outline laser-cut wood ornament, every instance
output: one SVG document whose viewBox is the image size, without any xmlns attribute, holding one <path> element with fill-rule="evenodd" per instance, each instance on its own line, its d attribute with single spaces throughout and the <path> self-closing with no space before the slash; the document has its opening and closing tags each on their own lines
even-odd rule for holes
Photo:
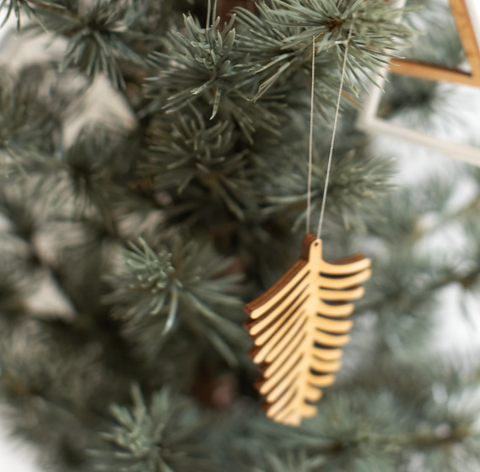
<svg viewBox="0 0 480 472">
<path fill-rule="evenodd" d="M 340 368 L 341 347 L 348 342 L 352 322 L 347 318 L 355 309 L 349 301 L 363 297 L 364 289 L 359 285 L 370 277 L 370 260 L 359 254 L 329 262 L 322 259 L 322 241 L 312 234 L 307 234 L 304 238 L 301 257 L 274 285 L 258 298 L 244 307 L 251 318 L 244 324 L 254 343 L 249 353 L 255 363 L 260 363 L 261 376 L 255 385 L 264 397 L 264 406 L 267 416 L 278 422 L 294 426 L 299 425 L 303 417 L 312 417 L 317 409 L 312 403 L 319 399 L 323 393 L 319 388 L 331 385 L 335 379 L 334 373 Z"/>
</svg>

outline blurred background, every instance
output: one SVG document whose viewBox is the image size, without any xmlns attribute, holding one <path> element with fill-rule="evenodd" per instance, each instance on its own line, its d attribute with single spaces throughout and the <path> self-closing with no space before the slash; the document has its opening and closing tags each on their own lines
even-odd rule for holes
<svg viewBox="0 0 480 472">
<path fill-rule="evenodd" d="M 397 140 L 381 136 L 373 138 L 371 152 L 396 157 L 398 172 L 394 178 L 398 186 L 419 185 L 436 175 L 455 180 L 455 197 L 451 202 L 452 211 L 468 202 L 475 187 L 467 175 L 475 170 L 443 155 Z M 452 84 L 441 84 L 439 94 L 445 98 L 434 103 L 437 109 L 426 118 L 408 109 L 397 119 L 402 123 L 440 137 L 475 145 L 471 137 L 480 136 L 480 89 Z M 480 352 L 480 316 L 465 316 L 461 305 L 469 304 L 468 313 L 480 313 L 480 301 L 476 298 L 465 300 L 464 292 L 455 284 L 444 289 L 441 294 L 441 310 L 442 316 L 432 347 L 446 357 L 459 354 L 476 358 Z M 64 47 L 63 41 L 38 38 L 22 39 L 15 37 L 16 21 L 13 16 L 4 28 L 0 30 L 0 63 L 15 67 L 28 62 L 33 57 L 38 58 L 40 53 L 47 57 L 54 55 Z M 0 472 L 41 472 L 35 461 L 36 450 L 9 435 L 8 412 L 3 412 L 0 416 Z M 77 122 L 71 123 L 70 130 L 72 136 L 85 120 L 101 119 L 112 109 L 127 122 L 130 118 L 127 109 L 106 81 L 99 80 L 89 93 L 89 106 Z M 441 233 L 441 237 L 429 240 L 428 244 L 444 249 L 461 243 L 462 235 L 452 228 Z M 44 297 L 36 303 L 62 304 L 46 287 Z M 477 17 L 480 18 L 480 2 L 476 1 Z"/>
</svg>

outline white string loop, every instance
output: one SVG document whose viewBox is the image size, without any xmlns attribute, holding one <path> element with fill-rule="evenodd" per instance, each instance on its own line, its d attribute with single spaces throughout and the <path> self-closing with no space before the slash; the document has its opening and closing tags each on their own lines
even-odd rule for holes
<svg viewBox="0 0 480 472">
<path fill-rule="evenodd" d="M 320 217 L 317 232 L 317 239 L 320 238 L 323 224 L 328 187 L 335 141 L 338 123 L 339 113 L 348 57 L 348 49 L 353 29 L 351 26 L 348 37 L 345 43 L 345 50 L 339 90 L 336 107 L 333 130 L 328 161 Z M 311 97 L 310 120 L 309 149 L 308 174 L 307 206 L 306 221 L 306 233 L 308 234 L 310 230 L 311 200 L 312 171 L 313 163 L 313 133 L 314 111 L 315 74 L 315 58 L 316 50 L 315 35 L 312 39 L 312 76 Z"/>
<path fill-rule="evenodd" d="M 316 47 L 315 42 L 316 38 L 313 35 L 312 42 L 312 71 L 311 92 L 310 123 L 309 146 L 308 176 L 307 206 L 306 223 L 306 233 L 308 234 L 310 231 L 311 197 L 312 170 L 313 148 L 313 133 L 314 111 L 314 104 L 315 82 L 315 65 Z"/>
<path fill-rule="evenodd" d="M 343 63 L 338 97 L 335 114 L 334 124 L 327 167 L 325 183 L 320 216 L 317 232 L 317 239 L 320 239 L 324 217 L 326 200 L 328 191 L 328 187 L 331 169 L 331 166 L 334 148 L 335 140 L 337 129 L 341 100 L 346 72 L 346 68 L 348 59 L 348 53 L 349 45 L 353 29 L 351 26 L 346 43 Z"/>
</svg>

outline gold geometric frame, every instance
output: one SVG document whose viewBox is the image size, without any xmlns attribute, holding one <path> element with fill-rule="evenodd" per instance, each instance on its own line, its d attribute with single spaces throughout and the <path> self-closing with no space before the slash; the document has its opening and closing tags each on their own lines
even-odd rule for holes
<svg viewBox="0 0 480 472">
<path fill-rule="evenodd" d="M 403 59 L 395 59 L 391 61 L 392 66 L 389 70 L 393 73 L 435 81 L 445 81 L 480 87 L 480 48 L 478 44 L 472 19 L 474 15 L 471 14 L 466 0 L 449 0 L 451 12 L 456 24 L 466 58 L 471 67 L 471 73 L 458 70 L 442 66 Z"/>
<path fill-rule="evenodd" d="M 477 0 L 449 0 L 451 9 L 463 46 L 465 55 L 471 67 L 471 72 L 466 72 L 437 65 L 418 62 L 402 59 L 393 60 L 390 65 L 378 71 L 384 78 L 377 81 L 378 87 L 373 85 L 370 89 L 370 94 L 365 101 L 357 123 L 358 128 L 369 133 L 381 135 L 387 135 L 426 147 L 464 162 L 480 167 L 480 149 L 424 134 L 414 130 L 383 120 L 377 116 L 386 76 L 389 72 L 428 80 L 448 82 L 480 87 L 480 26 L 474 4 Z M 395 4 L 400 7 L 405 6 L 406 0 L 400 0 Z"/>
</svg>

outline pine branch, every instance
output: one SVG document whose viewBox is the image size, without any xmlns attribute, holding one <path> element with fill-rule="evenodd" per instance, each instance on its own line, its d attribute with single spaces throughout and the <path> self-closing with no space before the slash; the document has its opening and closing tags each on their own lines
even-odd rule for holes
<svg viewBox="0 0 480 472">
<path fill-rule="evenodd" d="M 379 222 L 377 218 L 369 226 L 372 234 L 381 237 L 389 253 L 387 257 L 379 258 L 376 265 L 377 269 L 371 290 L 366 292 L 371 296 L 370 301 L 359 304 L 359 311 L 381 311 L 414 312 L 417 301 L 421 305 L 443 288 L 452 284 L 459 284 L 465 291 L 476 292 L 480 275 L 480 247 L 478 241 L 478 224 L 476 219 L 466 218 L 477 213 L 478 201 L 477 196 L 453 213 L 448 207 L 454 191 L 454 187 L 434 179 L 419 192 L 414 193 L 410 190 L 395 193 L 387 199 L 381 212 L 385 217 Z M 465 248 L 460 249 L 447 260 L 440 263 L 434 261 L 435 253 L 420 259 L 416 246 L 424 242 L 447 226 L 454 226 L 466 236 Z M 436 216 L 433 224 L 423 224 L 422 220 L 426 214 Z M 394 274 L 390 272 L 390 267 L 394 268 Z"/>
<path fill-rule="evenodd" d="M 0 27 L 3 27 L 11 16 L 12 12 L 14 12 L 17 22 L 17 30 L 20 30 L 21 24 L 21 13 L 23 12 L 30 19 L 38 19 L 36 12 L 36 7 L 47 11 L 51 11 L 56 13 L 64 8 L 63 2 L 59 2 L 51 1 L 53 2 L 38 0 L 2 0 L 0 3 L 0 12 L 2 9 L 7 10 Z"/>
<path fill-rule="evenodd" d="M 52 97 L 57 99 L 58 103 L 50 102 L 41 96 L 40 91 L 48 76 L 48 68 L 36 66 L 31 66 L 21 70 L 16 77 L 5 69 L 1 69 L 0 90 L 0 101 L 2 105 L 0 112 L 0 164 L 3 176 L 8 175 L 7 164 L 10 159 L 28 155 L 33 157 L 39 154 L 53 152 L 55 145 L 55 139 L 60 131 L 61 121 L 67 108 L 66 104 L 56 90 L 61 87 L 59 80 L 51 86 Z M 71 102 L 75 101 L 75 93 L 72 89 Z M 61 109 L 58 105 L 65 107 Z"/>
<path fill-rule="evenodd" d="M 105 441 L 111 444 L 110 449 L 106 444 L 104 450 L 95 450 L 91 452 L 96 461 L 98 470 L 134 472 L 140 470 L 147 472 L 167 472 L 212 471 L 212 465 L 205 448 L 206 439 L 204 430 L 205 422 L 194 407 L 187 401 L 177 395 L 173 396 L 167 387 L 154 394 L 149 406 L 147 406 L 138 387 L 132 388 L 133 405 L 129 408 L 116 405 L 111 407 L 111 413 L 116 422 L 109 431 L 102 435 Z"/>
<path fill-rule="evenodd" d="M 259 4 L 259 17 L 244 9 L 238 9 L 239 22 L 248 28 L 249 34 L 245 32 L 243 38 L 244 52 L 248 54 L 252 69 L 264 76 L 256 97 L 257 99 L 281 77 L 290 75 L 296 69 L 309 67 L 312 37 L 317 38 L 317 52 L 322 86 L 333 93 L 336 74 L 325 75 L 325 65 L 335 61 L 339 70 L 343 60 L 344 43 L 348 38 L 350 28 L 354 30 L 349 48 L 350 58 L 347 64 L 347 87 L 356 92 L 356 85 L 363 83 L 359 75 L 364 74 L 368 77 L 387 61 L 390 56 L 400 49 L 407 39 L 411 38 L 412 31 L 396 21 L 404 12 L 380 0 L 365 2 L 347 2 L 308 0 L 275 1 L 271 5 L 264 3 Z"/>
<path fill-rule="evenodd" d="M 154 357 L 162 347 L 162 339 L 172 331 L 177 330 L 179 325 L 211 343 L 228 362 L 235 364 L 236 359 L 229 346 L 223 339 L 224 335 L 229 341 L 240 342 L 244 339 L 242 328 L 233 321 L 242 304 L 241 300 L 235 296 L 240 290 L 241 274 L 228 274 L 228 269 L 233 261 L 217 256 L 209 244 L 200 246 L 194 241 L 185 244 L 178 237 L 173 243 L 170 250 L 162 249 L 156 253 L 145 241 L 140 240 L 140 247 L 130 245 L 131 249 L 122 253 L 123 262 L 119 274 L 108 276 L 107 280 L 114 286 L 113 292 L 105 297 L 105 302 L 113 305 L 113 315 L 125 322 L 125 335 L 135 341 L 141 349 L 148 349 Z"/>
<path fill-rule="evenodd" d="M 271 453 L 266 454 L 266 458 L 267 465 L 260 470 L 263 472 L 313 472 L 325 462 L 322 460 L 314 459 L 314 460 L 307 458 L 303 451 L 299 454 L 290 453 L 285 457 L 282 455 L 278 455 Z"/>
<path fill-rule="evenodd" d="M 144 15 L 148 13 L 158 15 L 157 9 L 150 6 L 149 0 L 142 0 L 138 2 L 123 1 L 95 1 L 84 10 L 78 1 L 45 2 L 37 0 L 10 0 L 7 9 L 7 18 L 13 9 L 17 17 L 18 27 L 20 27 L 20 10 L 22 9 L 33 22 L 31 29 L 38 25 L 37 32 L 41 33 L 45 31 L 63 36 L 68 40 L 67 51 L 60 67 L 62 71 L 74 65 L 93 80 L 99 73 L 105 74 L 117 88 L 123 89 L 125 85 L 122 68 L 122 61 L 140 68 L 146 69 L 145 57 L 159 40 L 148 31 L 149 27 L 144 21 Z M 8 0 L 3 0 L 3 5 Z"/>
<path fill-rule="evenodd" d="M 184 32 L 170 32 L 164 42 L 165 52 L 152 54 L 151 61 L 158 70 L 158 75 L 149 78 L 147 84 L 147 95 L 153 99 L 148 111 L 164 109 L 170 112 L 181 110 L 188 105 L 199 101 L 210 108 L 210 119 L 214 118 L 221 109 L 221 117 L 235 121 L 249 138 L 262 119 L 268 118 L 268 122 L 275 121 L 274 116 L 262 107 L 249 106 L 246 86 L 249 73 L 241 65 L 234 25 L 235 17 L 219 31 L 219 18 L 205 28 L 201 27 L 200 22 L 192 16 L 184 16 L 185 27 Z"/>
<path fill-rule="evenodd" d="M 204 194 L 206 199 L 222 201 L 227 211 L 241 221 L 245 220 L 247 215 L 257 211 L 259 197 L 251 181 L 255 171 L 251 167 L 250 151 L 234 128 L 233 124 L 227 121 L 206 122 L 198 112 L 192 109 L 191 113 L 181 113 L 174 115 L 163 116 L 152 122 L 150 151 L 146 161 L 139 170 L 139 176 L 151 179 L 153 188 L 159 192 L 169 191 L 176 206 L 183 201 L 196 202 L 200 206 L 205 204 L 197 198 L 199 194 Z"/>
<path fill-rule="evenodd" d="M 392 188 L 389 182 L 392 172 L 392 161 L 370 157 L 363 148 L 362 144 L 356 143 L 356 148 L 352 150 L 353 144 L 346 142 L 337 149 L 337 157 L 333 164 L 328 192 L 329 198 L 329 215 L 331 219 L 335 218 L 347 228 L 361 220 L 363 216 L 362 211 L 377 201 Z M 266 184 L 265 192 L 268 204 L 266 211 L 270 213 L 292 214 L 294 218 L 293 231 L 297 230 L 304 222 L 306 217 L 306 192 L 308 176 L 308 161 L 304 159 L 292 160 L 290 155 L 307 155 L 304 143 L 297 144 L 293 143 L 293 149 L 282 154 L 276 158 L 276 167 L 282 171 L 267 176 L 263 179 Z M 314 152 L 312 172 L 312 192 L 311 211 L 312 215 L 320 215 L 325 178 L 326 164 L 324 160 L 327 153 L 322 150 L 319 143 L 320 152 Z"/>
</svg>

